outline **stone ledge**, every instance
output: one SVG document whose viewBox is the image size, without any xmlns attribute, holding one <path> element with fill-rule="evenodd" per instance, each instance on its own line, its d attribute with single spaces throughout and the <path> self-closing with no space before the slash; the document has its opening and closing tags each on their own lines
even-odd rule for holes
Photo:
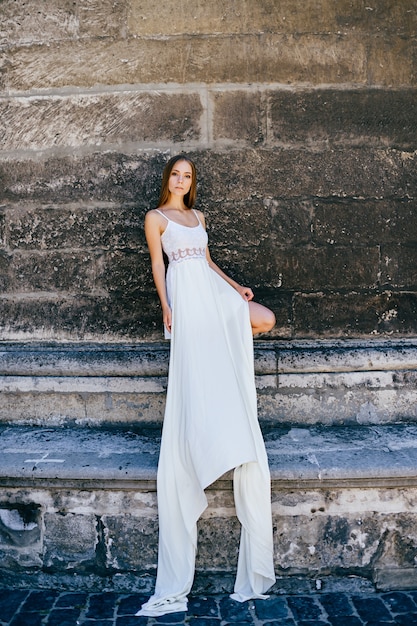
<svg viewBox="0 0 417 626">
<path fill-rule="evenodd" d="M 34 342 L 22 343 L 0 342 L 0 376 L 44 376 L 48 377 L 73 376 L 87 377 L 108 376 L 166 376 L 168 371 L 169 353 L 169 341 L 130 344 L 110 343 L 50 343 Z M 381 339 L 365 340 L 315 340 L 269 341 L 255 340 L 254 345 L 256 374 L 261 375 L 303 373 L 315 373 L 403 370 L 417 370 L 417 339 L 385 340 Z"/>
<path fill-rule="evenodd" d="M 62 426 L 74 423 L 79 426 L 116 425 L 161 423 L 164 411 L 169 355 L 169 342 L 133 344 L 35 344 L 0 343 L 0 388 L 4 401 L 0 408 L 0 423 L 47 426 Z M 417 421 L 417 339 L 391 341 L 382 340 L 296 341 L 254 341 L 255 369 L 260 421 L 268 426 L 325 424 L 332 425 L 382 424 Z"/>
<path fill-rule="evenodd" d="M 159 451 L 160 429 L 155 426 L 131 430 L 121 429 L 4 427 L 0 428 L 0 486 L 5 487 L 42 487 L 94 489 L 136 489 L 148 491 L 156 491 L 156 470 Z M 336 486 L 345 488 L 366 487 L 417 486 L 417 425 L 398 424 L 386 426 L 367 426 L 292 428 L 267 428 L 264 433 L 270 466 L 273 490 L 288 489 L 323 489 Z M 229 472 L 208 489 L 232 490 L 232 473 Z"/>
<path fill-rule="evenodd" d="M 99 588 L 113 584 L 151 591 L 156 567 L 158 527 L 155 486 L 159 433 L 159 428 L 131 430 L 115 429 L 0 427 L 0 570 L 3 581 L 13 578 L 19 586 L 30 577 L 43 586 Z M 319 578 L 360 576 L 372 581 L 380 588 L 407 588 L 415 586 L 417 578 L 414 556 L 417 543 L 415 503 L 417 499 L 417 425 L 398 425 L 393 426 L 353 427 L 275 428 L 264 432 L 272 476 L 272 504 L 275 562 L 278 576 L 307 581 Z M 212 587 L 225 581 L 230 589 L 235 570 L 240 530 L 234 507 L 230 472 L 207 489 L 208 507 L 198 524 L 197 578 L 210 578 Z"/>
</svg>

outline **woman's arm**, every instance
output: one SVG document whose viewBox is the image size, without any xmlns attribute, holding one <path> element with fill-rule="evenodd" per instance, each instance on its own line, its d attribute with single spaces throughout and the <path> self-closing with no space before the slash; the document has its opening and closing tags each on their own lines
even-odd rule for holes
<svg viewBox="0 0 417 626">
<path fill-rule="evenodd" d="M 238 283 L 225 274 L 211 258 L 210 253 L 207 246 L 206 254 L 207 260 L 210 268 L 218 274 L 222 278 L 232 286 L 245 300 L 250 301 L 253 299 L 254 295 L 251 289 L 248 287 L 243 286 Z M 202 213 L 198 212 L 201 221 L 205 229 L 206 226 L 204 217 Z"/>
<path fill-rule="evenodd" d="M 168 301 L 166 286 L 166 272 L 162 249 L 161 238 L 164 228 L 163 217 L 154 211 L 149 211 L 145 217 L 145 234 L 151 259 L 151 265 L 153 277 L 156 288 L 161 304 L 164 325 L 170 333 L 171 327 L 172 319 L 171 310 Z"/>
</svg>

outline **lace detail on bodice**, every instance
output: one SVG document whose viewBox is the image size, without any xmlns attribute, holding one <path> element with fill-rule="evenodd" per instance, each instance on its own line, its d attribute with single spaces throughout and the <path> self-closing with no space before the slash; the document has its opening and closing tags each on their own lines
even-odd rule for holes
<svg viewBox="0 0 417 626">
<path fill-rule="evenodd" d="M 170 263 L 176 263 L 192 258 L 206 258 L 206 253 L 205 248 L 202 247 L 198 248 L 190 248 L 180 249 L 175 252 L 173 251 L 168 255 L 168 259 Z"/>
<path fill-rule="evenodd" d="M 167 218 L 162 212 L 158 211 L 167 219 L 167 226 L 161 237 L 162 247 L 170 263 L 176 263 L 188 260 L 200 260 L 206 258 L 206 250 L 208 239 L 207 234 L 196 213 L 195 214 L 199 222 L 197 226 L 193 227 L 184 226 Z"/>
</svg>

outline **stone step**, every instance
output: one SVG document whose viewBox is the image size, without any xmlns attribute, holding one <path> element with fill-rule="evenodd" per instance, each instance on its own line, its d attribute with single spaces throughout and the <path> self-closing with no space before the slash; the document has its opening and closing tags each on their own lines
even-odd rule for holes
<svg viewBox="0 0 417 626">
<path fill-rule="evenodd" d="M 98 428 L 11 426 L 2 425 L 0 431 L 0 572 L 4 580 L 64 588 L 123 588 L 149 592 L 153 585 L 157 554 L 156 474 L 160 431 L 159 425 L 139 425 L 134 428 Z M 266 426 L 264 434 L 271 468 L 275 556 L 278 580 L 291 578 L 320 581 L 326 578 L 360 576 L 382 589 L 417 587 L 415 560 L 417 548 L 417 425 L 407 424 L 380 425 L 285 427 Z M 204 580 L 205 592 L 231 587 L 235 570 L 240 529 L 234 510 L 231 472 L 207 488 L 208 507 L 199 523 L 199 547 L 197 559 L 197 579 Z"/>
<path fill-rule="evenodd" d="M 169 355 L 169 342 L 147 344 L 22 344 L 0 343 L 0 392 L 4 400 L 0 406 L 0 423 L 14 423 L 50 426 L 67 425 L 128 424 L 161 422 L 163 418 Z M 266 424 L 372 424 L 417 421 L 417 339 L 398 340 L 282 341 L 255 341 L 255 366 L 260 421 Z"/>
</svg>

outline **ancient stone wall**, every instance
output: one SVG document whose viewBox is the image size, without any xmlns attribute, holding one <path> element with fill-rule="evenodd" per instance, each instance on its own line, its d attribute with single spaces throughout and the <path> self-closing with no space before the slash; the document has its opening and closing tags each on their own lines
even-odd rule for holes
<svg viewBox="0 0 417 626">
<path fill-rule="evenodd" d="M 414 0 L 302 0 L 200 0 L 156 3 L 149 0 L 1 0 L 0 5 L 0 338 L 4 340 L 97 340 L 107 342 L 161 338 L 160 315 L 143 234 L 143 218 L 146 210 L 156 205 L 162 168 L 169 155 L 185 150 L 195 159 L 200 173 L 198 206 L 207 213 L 213 258 L 237 279 L 253 287 L 257 297 L 275 310 L 278 324 L 271 336 L 289 338 L 408 336 L 417 334 L 417 213 L 416 209 L 417 157 L 417 12 Z"/>
</svg>

